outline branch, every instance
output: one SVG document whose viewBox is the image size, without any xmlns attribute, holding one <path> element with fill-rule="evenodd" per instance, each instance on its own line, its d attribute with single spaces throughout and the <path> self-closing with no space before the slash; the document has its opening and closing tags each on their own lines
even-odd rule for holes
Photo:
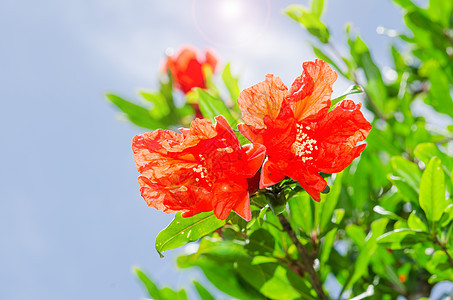
<svg viewBox="0 0 453 300">
<path fill-rule="evenodd" d="M 447 249 L 437 238 L 436 236 L 435 240 L 435 244 L 439 246 L 444 252 L 447 256 L 449 261 L 453 268 L 453 259 L 449 253 Z"/>
<path fill-rule="evenodd" d="M 282 214 L 278 214 L 278 219 L 282 226 L 284 231 L 287 232 L 292 242 L 295 244 L 302 261 L 294 261 L 300 269 L 306 271 L 310 277 L 312 286 L 321 300 L 329 300 L 323 290 L 321 281 L 313 267 L 313 260 L 309 254 L 307 248 L 301 244 L 296 234 L 293 230 L 290 224 L 287 219 Z"/>
</svg>

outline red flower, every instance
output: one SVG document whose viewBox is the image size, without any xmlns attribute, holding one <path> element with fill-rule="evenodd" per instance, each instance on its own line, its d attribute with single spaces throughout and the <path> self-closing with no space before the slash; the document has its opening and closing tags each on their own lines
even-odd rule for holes
<svg viewBox="0 0 453 300">
<path fill-rule="evenodd" d="M 338 104 L 332 111 L 328 113 L 331 103 L 330 98 L 332 91 L 332 86 L 337 77 L 336 73 L 322 60 L 303 63 L 303 73 L 294 82 L 289 90 L 278 77 L 268 74 L 265 80 L 241 92 L 238 102 L 242 112 L 242 118 L 245 124 L 239 124 L 239 129 L 250 141 L 263 144 L 266 148 L 267 158 L 262 169 L 260 183 L 260 188 L 270 186 L 280 181 L 287 176 L 297 181 L 316 201 L 320 201 L 320 194 L 327 185 L 318 172 L 333 173 L 340 172 L 352 162 L 365 148 L 365 144 L 357 145 L 358 141 L 363 141 L 371 129 L 370 123 L 365 120 L 360 110 L 361 104 L 355 104 L 350 100 L 346 100 Z"/>
<path fill-rule="evenodd" d="M 203 65 L 209 66 L 214 73 L 217 63 L 216 55 L 212 51 L 208 50 L 205 51 L 204 58 L 200 58 L 200 55 L 196 49 L 187 46 L 182 48 L 181 48 L 178 54 L 168 57 L 166 63 L 166 69 L 169 68 L 173 78 L 175 87 L 187 94 L 194 87 L 206 88 L 205 78 L 202 69 Z"/>
<path fill-rule="evenodd" d="M 195 119 L 191 124 L 190 129 L 180 129 L 182 134 L 171 131 L 159 129 L 155 131 L 135 136 L 132 145 L 134 158 L 138 170 L 142 175 L 138 179 L 142 196 L 150 206 L 168 213 L 183 211 L 182 217 L 189 217 L 201 212 L 213 211 L 218 219 L 226 219 L 232 210 L 248 221 L 251 217 L 247 179 L 254 176 L 261 165 L 265 155 L 264 145 L 256 144 L 251 144 L 241 147 L 236 136 L 223 116 L 217 116 L 215 126 L 208 119 Z"/>
</svg>

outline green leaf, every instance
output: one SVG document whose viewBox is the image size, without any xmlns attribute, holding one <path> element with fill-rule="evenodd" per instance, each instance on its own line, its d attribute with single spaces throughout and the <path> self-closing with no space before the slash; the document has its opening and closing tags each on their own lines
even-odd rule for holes
<svg viewBox="0 0 453 300">
<path fill-rule="evenodd" d="M 389 219 L 396 220 L 404 220 L 401 217 L 392 212 L 391 212 L 380 206 L 375 206 L 372 210 L 379 214 L 388 217 Z"/>
<path fill-rule="evenodd" d="M 308 11 L 307 8 L 301 5 L 289 5 L 284 11 L 285 15 L 286 14 L 294 20 L 298 22 L 309 31 L 309 33 L 318 38 L 320 42 L 324 43 L 328 43 L 330 35 L 328 30 L 326 26 L 322 23 L 317 14 Z"/>
<path fill-rule="evenodd" d="M 162 118 L 170 114 L 170 109 L 167 103 L 167 101 L 165 97 L 159 92 L 153 92 L 139 91 L 139 94 L 145 99 L 149 101 L 153 104 L 153 107 L 150 113 L 153 117 L 153 118 L 158 119 Z"/>
<path fill-rule="evenodd" d="M 214 296 L 212 296 L 206 288 L 196 281 L 194 279 L 193 283 L 201 299 L 202 300 L 215 300 Z"/>
<path fill-rule="evenodd" d="M 360 279 L 363 275 L 367 273 L 369 263 L 371 258 L 376 250 L 378 246 L 376 241 L 377 237 L 381 236 L 384 232 L 389 219 L 384 218 L 372 222 L 371 227 L 371 232 L 368 237 L 360 251 L 359 255 L 356 260 L 354 264 L 353 269 L 347 282 L 344 286 L 341 294 L 346 290 L 353 286 L 355 282 Z"/>
<path fill-rule="evenodd" d="M 291 217 L 295 224 L 299 227 L 306 233 L 309 235 L 312 233 L 313 228 L 313 224 L 311 202 L 313 201 L 309 195 L 305 192 L 300 192 L 295 195 L 289 199 L 288 203 L 291 214 Z"/>
<path fill-rule="evenodd" d="M 311 5 L 311 9 L 313 14 L 319 18 L 320 17 L 321 17 L 324 7 L 324 0 L 312 0 Z"/>
<path fill-rule="evenodd" d="M 430 241 L 430 236 L 425 232 L 418 230 L 410 229 L 397 229 L 386 233 L 380 236 L 377 240 L 379 244 L 385 244 L 387 248 L 394 249 L 402 249 L 413 246 L 413 245 L 418 243 Z"/>
<path fill-rule="evenodd" d="M 384 103 L 385 104 L 387 100 L 387 89 L 382 77 L 379 67 L 375 63 L 365 42 L 357 35 L 354 41 L 350 36 L 348 39 L 348 43 L 350 46 L 351 54 L 357 63 L 363 70 L 367 79 L 367 83 L 366 88 L 368 94 L 375 104 L 380 111 L 386 112 Z"/>
<path fill-rule="evenodd" d="M 207 278 L 213 285 L 221 291 L 235 298 L 248 300 L 257 299 L 264 299 L 264 297 L 240 277 L 235 266 L 237 261 L 250 259 L 242 245 L 230 241 L 226 241 L 204 238 L 201 242 L 197 252 L 191 255 L 179 256 L 177 260 L 178 267 L 185 268 L 196 266 L 200 267 Z"/>
<path fill-rule="evenodd" d="M 323 60 L 333 67 L 344 76 L 347 78 L 348 78 L 348 76 L 333 60 L 319 48 L 318 49 L 315 45 L 311 44 L 313 51 L 317 57 Z"/>
<path fill-rule="evenodd" d="M 393 157 L 391 160 L 391 164 L 394 171 L 396 176 L 398 176 L 411 187 L 414 191 L 418 192 L 420 184 L 421 177 L 421 173 L 417 165 L 401 157 Z"/>
<path fill-rule="evenodd" d="M 365 231 L 359 226 L 355 224 L 348 224 L 345 229 L 346 233 L 351 239 L 359 248 L 359 249 L 363 246 L 364 240 L 365 242 L 366 236 Z"/>
<path fill-rule="evenodd" d="M 408 224 L 409 228 L 415 230 L 419 230 L 423 231 L 428 232 L 428 228 L 426 224 L 416 215 L 416 211 L 412 211 L 412 212 L 409 216 L 408 220 Z"/>
<path fill-rule="evenodd" d="M 317 219 L 316 217 L 315 227 L 318 226 L 319 233 L 321 234 L 325 231 L 332 219 L 332 216 L 338 202 L 342 186 L 342 180 L 344 176 L 343 172 L 336 174 L 334 183 L 332 185 L 331 191 L 326 195 L 321 197 L 321 202 L 319 203 L 315 202 L 314 205 L 315 205 L 316 213 Z"/>
<path fill-rule="evenodd" d="M 153 119 L 148 109 L 126 100 L 118 96 L 111 94 L 106 94 L 107 98 L 123 112 L 131 122 L 138 126 L 150 129 L 156 129 L 164 126 L 157 120 Z"/>
<path fill-rule="evenodd" d="M 352 85 L 340 96 L 336 98 L 331 100 L 331 105 L 330 110 L 334 110 L 332 109 L 335 108 L 336 104 L 343 100 L 349 95 L 353 94 L 362 93 L 363 91 L 363 90 L 360 86 L 356 85 Z"/>
<path fill-rule="evenodd" d="M 273 236 L 266 230 L 260 228 L 254 231 L 249 237 L 249 242 L 243 247 L 247 250 L 254 255 L 266 255 L 274 253 L 275 244 L 275 240 Z"/>
<path fill-rule="evenodd" d="M 253 265 L 251 261 L 239 261 L 237 265 L 237 270 L 241 277 L 259 291 L 265 296 L 271 299 L 300 299 L 301 295 L 305 299 L 315 299 L 310 295 L 309 288 L 303 285 L 294 287 L 288 279 L 287 273 L 292 272 L 289 268 L 284 267 L 275 263 L 265 263 Z"/>
<path fill-rule="evenodd" d="M 433 143 L 421 143 L 416 146 L 414 151 L 414 155 L 426 165 L 427 165 L 432 158 L 436 156 L 441 159 L 444 171 L 449 175 L 451 175 L 451 171 L 453 167 L 453 159 L 445 153 L 441 152 L 437 146 Z"/>
<path fill-rule="evenodd" d="M 238 107 L 237 100 L 239 96 L 240 90 L 239 86 L 238 85 L 238 78 L 232 76 L 230 68 L 230 64 L 228 63 L 225 67 L 222 73 L 222 78 L 225 85 L 229 92 L 232 102 L 233 100 L 233 105 Z"/>
<path fill-rule="evenodd" d="M 156 238 L 155 247 L 159 254 L 162 256 L 161 252 L 180 247 L 190 242 L 195 241 L 204 236 L 212 232 L 225 224 L 225 220 L 220 220 L 211 212 L 204 212 L 188 218 L 183 218 L 180 212 L 176 214 L 174 219 L 165 229 L 160 232 Z"/>
<path fill-rule="evenodd" d="M 219 98 L 213 96 L 208 93 L 204 90 L 196 87 L 193 91 L 198 94 L 198 97 L 200 109 L 204 117 L 214 121 L 214 117 L 219 115 L 223 115 L 229 123 L 231 127 L 235 128 L 239 121 L 233 117 L 230 112 L 228 108 L 223 101 Z"/>
<path fill-rule="evenodd" d="M 419 200 L 421 207 L 424 211 L 428 220 L 433 223 L 440 219 L 444 210 L 449 203 L 445 199 L 445 175 L 441 168 L 441 160 L 437 157 L 433 157 L 428 164 L 421 178 Z"/>
<path fill-rule="evenodd" d="M 439 223 L 440 223 L 441 227 L 447 226 L 453 219 L 453 204 L 451 204 L 446 207 Z"/>
<path fill-rule="evenodd" d="M 150 297 L 156 299 L 162 299 L 159 288 L 155 285 L 153 281 L 142 271 L 138 268 L 135 268 L 134 270 L 136 274 L 139 279 L 144 285 Z"/>
<path fill-rule="evenodd" d="M 323 266 L 327 263 L 334 244 L 335 238 L 337 232 L 337 228 L 334 228 L 326 234 L 322 242 L 321 247 L 321 258 L 320 256 L 321 271 L 323 270 Z"/>
</svg>

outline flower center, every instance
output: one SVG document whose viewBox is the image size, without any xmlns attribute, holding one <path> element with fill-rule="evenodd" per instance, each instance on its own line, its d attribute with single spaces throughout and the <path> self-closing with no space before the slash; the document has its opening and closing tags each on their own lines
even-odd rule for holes
<svg viewBox="0 0 453 300">
<path fill-rule="evenodd" d="M 318 150 L 318 146 L 316 146 L 317 141 L 309 137 L 307 133 L 304 132 L 304 130 L 309 131 L 311 128 L 307 126 L 305 128 L 300 124 L 296 124 L 297 130 L 296 141 L 292 144 L 291 148 L 291 152 L 297 157 L 301 158 L 303 162 L 305 162 L 313 159 L 312 154 L 313 150 Z"/>
<path fill-rule="evenodd" d="M 201 179 L 207 182 L 207 183 L 210 187 L 212 185 L 208 177 L 208 172 L 206 168 L 202 164 L 205 161 L 205 159 L 203 155 L 199 154 L 200 162 L 201 164 L 199 164 L 195 167 L 192 168 L 192 169 L 199 177 L 195 178 L 195 179 L 198 183 L 200 180 Z"/>
</svg>

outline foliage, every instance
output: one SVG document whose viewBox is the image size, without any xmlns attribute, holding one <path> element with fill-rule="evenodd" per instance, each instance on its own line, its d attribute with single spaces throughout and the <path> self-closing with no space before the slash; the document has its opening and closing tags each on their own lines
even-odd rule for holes
<svg viewBox="0 0 453 300">
<path fill-rule="evenodd" d="M 426 8 L 419 7 L 411 1 L 393 0 L 403 11 L 407 31 L 392 35 L 390 53 L 393 60 L 394 80 L 384 80 L 383 72 L 363 38 L 350 26 L 346 27 L 348 53 L 340 53 L 332 42 L 328 27 L 321 18 L 326 1 L 313 0 L 310 8 L 292 4 L 284 12 L 313 35 L 313 52 L 351 82 L 351 88 L 332 102 L 336 103 L 351 94 L 363 92 L 363 104 L 373 115 L 373 128 L 367 139 L 367 147 L 360 157 L 341 173 L 325 177 L 331 190 L 315 203 L 295 181 L 285 180 L 269 189 L 260 190 L 251 197 L 252 219 L 246 222 L 233 213 L 223 224 L 199 222 L 199 215 L 184 220 L 184 228 L 193 228 L 198 233 L 194 236 L 181 234 L 180 215 L 158 235 L 155 248 L 160 252 L 198 240 L 196 253 L 178 257 L 179 268 L 200 268 L 210 282 L 222 292 L 238 299 L 317 299 L 321 298 L 394 299 L 401 295 L 409 299 L 429 296 L 432 288 L 439 281 L 453 281 L 453 159 L 448 149 L 453 139 L 453 1 L 430 0 Z M 160 91 L 141 95 L 152 104 L 145 108 L 112 95 L 108 97 L 136 125 L 151 129 L 166 128 L 179 124 L 186 125 L 184 118 L 189 116 L 185 106 L 177 108 L 172 101 L 172 83 L 162 81 Z M 239 94 L 238 79 L 232 76 L 229 63 L 222 72 L 222 79 L 230 95 L 222 96 L 212 82 L 204 89 L 194 89 L 185 96 L 197 102 L 204 117 L 212 119 L 219 114 L 223 114 L 233 128 L 240 122 L 236 100 Z M 138 269 L 137 274 L 152 298 L 159 299 L 187 299 L 185 290 L 160 289 Z M 442 114 L 448 119 L 441 127 L 429 123 L 426 117 Z M 212 295 L 198 283 L 194 283 L 201 299 L 214 299 Z M 426 115 L 416 114 L 413 107 L 422 104 L 434 111 Z M 333 280 L 341 285 L 341 293 L 331 288 Z"/>
</svg>

